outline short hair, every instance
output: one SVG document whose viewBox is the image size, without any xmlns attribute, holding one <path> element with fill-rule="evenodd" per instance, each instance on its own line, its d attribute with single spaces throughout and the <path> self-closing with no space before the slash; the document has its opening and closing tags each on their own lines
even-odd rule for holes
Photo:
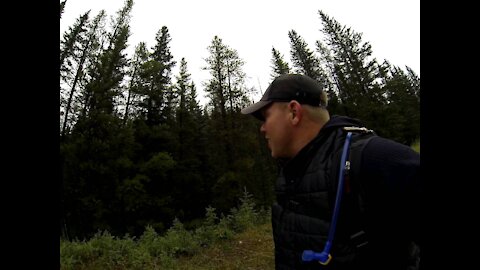
<svg viewBox="0 0 480 270">
<path fill-rule="evenodd" d="M 325 110 L 328 105 L 328 96 L 326 92 L 327 91 L 322 91 L 320 95 L 320 107 L 323 107 Z"/>
<path fill-rule="evenodd" d="M 326 107 L 328 101 L 326 98 L 326 94 L 322 99 L 322 103 L 325 102 L 325 105 L 319 106 L 321 107 L 316 106 L 306 105 L 307 104 L 302 105 L 306 112 L 307 117 L 313 121 L 323 123 L 329 120 L 329 113 Z"/>
</svg>

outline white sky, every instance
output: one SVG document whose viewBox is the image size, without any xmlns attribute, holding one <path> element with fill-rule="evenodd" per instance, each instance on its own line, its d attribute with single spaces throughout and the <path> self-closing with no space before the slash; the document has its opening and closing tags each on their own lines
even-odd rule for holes
<svg viewBox="0 0 480 270">
<path fill-rule="evenodd" d="M 323 27 L 317 10 L 322 10 L 325 14 L 358 33 L 362 33 L 362 41 L 371 43 L 374 58 L 381 62 L 386 59 L 393 65 L 402 67 L 409 66 L 420 76 L 420 0 L 303 0 L 292 1 L 280 0 L 244 0 L 240 1 L 216 0 L 134 0 L 130 23 L 131 31 L 127 51 L 130 57 L 138 42 L 146 42 L 148 48 L 155 46 L 155 35 L 162 26 L 167 26 L 171 37 L 170 48 L 177 65 L 173 70 L 173 75 L 177 75 L 180 59 L 185 56 L 189 73 L 197 87 L 198 97 L 203 105 L 205 101 L 202 82 L 206 82 L 209 77 L 208 71 L 200 69 L 206 65 L 204 59 L 209 56 L 207 48 L 215 35 L 219 36 L 225 44 L 237 51 L 240 57 L 246 62 L 243 69 L 247 76 L 246 85 L 264 91 L 270 81 L 272 50 L 273 46 L 282 53 L 286 61 L 290 62 L 290 47 L 288 32 L 293 29 L 308 42 L 310 50 L 315 51 L 315 40 L 322 40 L 322 33 L 318 30 Z M 90 16 L 95 17 L 101 9 L 105 10 L 108 17 L 115 16 L 117 11 L 124 6 L 124 0 L 67 0 L 60 22 L 60 37 L 80 15 L 91 9 Z M 260 98 L 255 96 L 255 102 Z"/>
</svg>

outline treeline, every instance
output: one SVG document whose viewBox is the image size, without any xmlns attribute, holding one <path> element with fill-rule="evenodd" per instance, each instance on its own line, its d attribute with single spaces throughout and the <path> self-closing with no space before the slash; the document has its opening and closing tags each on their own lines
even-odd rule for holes
<svg viewBox="0 0 480 270">
<path fill-rule="evenodd" d="M 169 49 L 171 39 L 167 26 L 161 27 L 156 34 L 154 46 L 149 47 L 143 42 L 137 44 L 132 58 L 126 56 L 127 41 L 131 33 L 129 24 L 133 1 L 128 0 L 107 25 L 105 10 L 92 17 L 89 11 L 80 15 L 73 25 L 64 33 L 60 43 L 60 163 L 61 213 L 60 224 L 62 236 L 70 239 L 91 237 L 97 232 L 106 230 L 115 235 L 141 235 L 148 225 L 158 232 L 166 232 L 176 217 L 188 227 L 194 228 L 204 216 L 206 207 L 213 206 L 220 215 L 235 207 L 244 190 L 248 190 L 259 207 L 268 207 L 273 199 L 273 185 L 277 169 L 259 131 L 259 123 L 254 118 L 240 114 L 240 109 L 253 102 L 248 94 L 256 89 L 247 86 L 243 69 L 244 62 L 238 51 L 224 43 L 220 37 L 215 36 L 207 49 L 209 55 L 205 60 L 205 68 L 211 75 L 202 87 L 208 95 L 208 103 L 203 107 L 198 102 L 197 87 L 192 80 L 186 59 L 182 58 L 177 62 Z M 325 83 L 330 99 L 329 107 L 332 114 L 347 114 L 361 119 L 379 134 L 410 145 L 419 135 L 420 78 L 407 66 L 405 71 L 384 61 L 381 65 L 371 58 L 371 45 L 361 42 L 361 35 L 341 25 L 332 18 L 319 11 L 324 37 L 315 44 L 315 50 L 311 50 L 301 36 L 293 30 L 288 32 L 291 47 L 289 63 L 280 52 L 272 47 L 272 80 L 276 75 L 291 72 L 306 74 Z M 172 74 L 172 68 L 179 64 L 178 74 Z M 66 4 L 64 0 L 60 6 L 60 18 Z"/>
</svg>

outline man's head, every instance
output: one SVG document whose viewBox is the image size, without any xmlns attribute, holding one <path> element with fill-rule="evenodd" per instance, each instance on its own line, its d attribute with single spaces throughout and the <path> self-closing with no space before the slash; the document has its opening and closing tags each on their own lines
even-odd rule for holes
<svg viewBox="0 0 480 270">
<path fill-rule="evenodd" d="M 325 92 L 321 83 L 305 75 L 297 74 L 283 74 L 274 79 L 265 92 L 260 101 L 245 108 L 240 111 L 244 114 L 250 114 L 263 121 L 264 120 L 261 114 L 261 109 L 274 102 L 288 102 L 292 100 L 296 100 L 301 104 L 311 105 L 315 107 L 321 107 L 326 108 L 327 104 L 327 97 Z"/>
<path fill-rule="evenodd" d="M 272 82 L 259 102 L 247 107 L 242 110 L 242 114 L 250 114 L 264 122 L 260 129 L 266 138 L 273 157 L 278 158 L 290 158 L 294 156 L 310 141 L 316 136 L 321 128 L 329 119 L 329 115 L 326 109 L 327 103 L 327 98 L 322 85 L 318 82 L 305 75 L 293 74 L 286 74 L 278 77 Z"/>
</svg>

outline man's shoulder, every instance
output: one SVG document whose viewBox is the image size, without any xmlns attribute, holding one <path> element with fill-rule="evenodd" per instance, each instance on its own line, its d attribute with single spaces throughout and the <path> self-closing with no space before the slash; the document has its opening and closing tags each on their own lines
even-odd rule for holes
<svg viewBox="0 0 480 270">
<path fill-rule="evenodd" d="M 364 151 L 363 156 L 367 156 L 376 157 L 376 159 L 383 159 L 388 160 L 393 159 L 403 159 L 408 158 L 415 159 L 419 159 L 419 153 L 418 153 L 410 147 L 404 144 L 395 141 L 390 139 L 379 136 L 374 136 L 368 143 L 365 147 Z"/>
<path fill-rule="evenodd" d="M 389 139 L 377 136 L 371 140 L 364 148 L 362 155 L 361 169 L 362 175 L 367 175 L 373 179 L 381 180 L 389 190 L 404 190 L 408 184 L 418 178 L 418 174 L 420 165 L 420 154 L 408 146 Z M 371 183 L 376 182 L 372 180 Z"/>
</svg>

